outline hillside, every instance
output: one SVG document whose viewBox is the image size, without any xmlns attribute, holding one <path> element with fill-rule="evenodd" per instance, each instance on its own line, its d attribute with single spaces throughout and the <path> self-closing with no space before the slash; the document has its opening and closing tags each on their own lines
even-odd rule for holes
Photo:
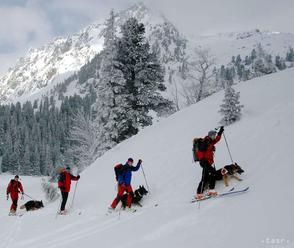
<svg viewBox="0 0 294 248">
<path fill-rule="evenodd" d="M 293 85 L 294 69 L 284 71 L 242 83 L 236 87 L 241 93 L 241 103 L 245 105 L 241 121 L 229 127 L 225 131 L 233 157 L 245 170 L 242 183 L 231 180 L 230 185 L 239 188 L 250 185 L 250 190 L 247 194 L 202 202 L 199 210 L 197 205 L 189 203 L 196 190 L 196 186 L 200 179 L 201 171 L 197 164 L 192 163 L 191 150 L 192 137 L 205 135 L 207 131 L 218 125 L 219 116 L 218 109 L 223 97 L 223 92 L 218 93 L 155 124 L 117 146 L 108 152 L 82 173 L 72 215 L 54 217 L 59 203 L 48 204 L 44 209 L 26 214 L 21 217 L 7 217 L 9 203 L 4 200 L 3 192 L 9 176 L 0 175 L 1 199 L 0 211 L 1 231 L 0 236 L 1 242 L 0 247 L 21 248 L 28 247 L 33 248 L 98 246 L 103 247 L 216 247 L 224 248 L 279 247 L 276 242 L 281 242 L 282 247 L 293 247 L 293 228 L 294 216 L 292 210 L 294 195 L 292 188 L 293 156 L 292 147 L 294 118 L 293 113 L 294 106 Z M 113 165 L 118 162 L 124 162 L 130 155 L 136 160 L 142 157 L 145 171 L 151 191 L 143 202 L 144 207 L 135 213 L 119 212 L 105 217 L 106 210 L 115 195 L 115 185 Z M 23 177 L 22 181 L 27 193 L 39 199 L 43 199 L 38 178 Z M 223 140 L 216 146 L 216 168 L 229 163 L 229 157 Z M 141 171 L 133 174 L 133 188 L 145 183 Z M 217 182 L 217 190 L 224 190 L 223 183 Z"/>
</svg>

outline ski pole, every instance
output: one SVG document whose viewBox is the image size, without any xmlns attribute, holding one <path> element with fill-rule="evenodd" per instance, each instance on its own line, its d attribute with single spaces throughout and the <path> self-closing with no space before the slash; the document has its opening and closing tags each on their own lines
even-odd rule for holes
<svg viewBox="0 0 294 248">
<path fill-rule="evenodd" d="M 57 219 L 57 218 L 60 213 L 60 211 L 63 199 L 62 195 L 61 193 L 61 197 L 60 202 L 58 206 L 58 209 L 56 213 L 55 219 Z"/>
<path fill-rule="evenodd" d="M 202 195 L 204 190 L 204 186 L 205 172 L 205 167 L 203 167 L 202 175 L 201 182 L 202 180 L 201 190 Z M 198 209 L 200 209 L 201 201 L 199 201 L 198 204 Z"/>
<path fill-rule="evenodd" d="M 78 182 L 78 180 L 75 185 L 75 187 L 73 197 L 70 208 L 71 210 L 73 207 L 74 201 L 76 193 Z"/>
<path fill-rule="evenodd" d="M 142 165 L 141 163 L 141 167 L 145 181 L 147 188 L 147 189 L 150 194 L 150 191 L 147 181 L 144 170 Z"/>
<path fill-rule="evenodd" d="M 223 132 L 223 134 L 227 148 L 229 154 L 232 164 L 234 163 L 232 157 L 228 144 L 225 134 L 225 132 Z"/>
</svg>

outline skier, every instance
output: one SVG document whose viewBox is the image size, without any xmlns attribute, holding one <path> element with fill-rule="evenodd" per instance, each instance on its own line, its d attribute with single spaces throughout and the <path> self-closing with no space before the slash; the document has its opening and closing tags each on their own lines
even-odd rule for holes
<svg viewBox="0 0 294 248">
<path fill-rule="evenodd" d="M 206 184 L 208 183 L 209 187 L 208 196 L 214 196 L 218 193 L 214 190 L 215 186 L 215 175 L 216 171 L 214 165 L 214 158 L 215 144 L 220 141 L 222 133 L 223 133 L 224 129 L 223 125 L 219 130 L 218 134 L 217 132 L 213 130 L 208 132 L 208 134 L 203 140 L 203 142 L 202 146 L 206 148 L 201 151 L 197 150 L 197 155 L 199 159 L 200 166 L 201 166 L 203 170 L 202 173 L 202 177 L 197 189 L 197 192 L 196 199 L 200 200 L 204 198 L 204 196 L 203 192 Z"/>
<path fill-rule="evenodd" d="M 109 212 L 113 211 L 116 207 L 119 202 L 125 191 L 128 193 L 127 200 L 127 205 L 129 209 L 131 208 L 132 200 L 132 196 L 133 192 L 131 184 L 132 172 L 134 171 L 138 171 L 143 160 L 139 159 L 137 164 L 135 167 L 133 166 L 134 160 L 131 158 L 129 158 L 126 163 L 127 164 L 124 164 L 120 174 L 117 179 L 118 181 L 118 190 L 116 198 L 113 201 L 110 207 L 109 208 Z"/>
<path fill-rule="evenodd" d="M 61 168 L 59 176 L 58 185 L 59 189 L 61 190 L 62 200 L 60 211 L 61 216 L 62 215 L 65 214 L 65 207 L 68 197 L 70 191 L 71 181 L 71 180 L 76 181 L 77 181 L 80 179 L 80 175 L 76 176 L 76 177 L 71 174 L 70 171 L 70 167 L 68 166 L 65 168 Z"/>
<path fill-rule="evenodd" d="M 11 206 L 9 215 L 14 215 L 16 214 L 17 206 L 19 195 L 20 192 L 21 194 L 21 199 L 25 198 L 23 197 L 24 193 L 23 188 L 21 182 L 19 182 L 19 176 L 17 175 L 16 174 L 13 180 L 12 178 L 9 184 L 8 183 L 7 192 L 7 201 L 9 198 L 9 193 L 12 200 L 12 204 Z"/>
</svg>

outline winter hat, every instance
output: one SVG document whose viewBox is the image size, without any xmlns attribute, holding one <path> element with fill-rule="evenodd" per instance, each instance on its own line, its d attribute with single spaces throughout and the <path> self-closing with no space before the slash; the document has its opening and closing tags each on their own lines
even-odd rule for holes
<svg viewBox="0 0 294 248">
<path fill-rule="evenodd" d="M 70 166 L 66 166 L 66 170 L 71 170 Z"/>
<path fill-rule="evenodd" d="M 18 175 L 15 175 L 14 179 L 15 178 L 19 179 L 19 176 Z"/>
<path fill-rule="evenodd" d="M 215 137 L 217 133 L 216 131 L 212 130 L 208 132 L 208 136 L 211 137 Z"/>
<path fill-rule="evenodd" d="M 134 162 L 133 158 L 128 158 L 127 162 Z"/>
</svg>

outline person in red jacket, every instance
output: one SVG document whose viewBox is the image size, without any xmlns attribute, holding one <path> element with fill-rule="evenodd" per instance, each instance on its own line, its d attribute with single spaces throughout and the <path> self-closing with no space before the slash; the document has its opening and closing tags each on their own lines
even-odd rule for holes
<svg viewBox="0 0 294 248">
<path fill-rule="evenodd" d="M 7 201 L 9 198 L 9 193 L 12 200 L 12 204 L 10 210 L 10 215 L 15 215 L 17 208 L 17 206 L 19 195 L 20 192 L 22 194 L 21 198 L 23 199 L 23 195 L 24 193 L 23 188 L 21 182 L 19 182 L 19 177 L 20 176 L 16 175 L 13 180 L 12 178 L 9 184 L 8 183 L 7 192 Z"/>
<path fill-rule="evenodd" d="M 198 186 L 197 191 L 196 199 L 202 199 L 205 197 L 204 196 L 203 192 L 206 184 L 208 184 L 209 188 L 208 195 L 212 196 L 217 194 L 218 193 L 214 190 L 215 186 L 215 175 L 216 171 L 214 165 L 214 158 L 215 144 L 220 141 L 222 133 L 223 133 L 224 129 L 223 125 L 219 130 L 218 134 L 216 131 L 209 131 L 207 136 L 204 138 L 202 146 L 205 148 L 197 151 L 197 156 L 199 159 L 200 166 L 203 168 L 201 181 L 200 182 Z"/>
<path fill-rule="evenodd" d="M 66 168 L 62 168 L 59 175 L 58 186 L 61 191 L 62 199 L 61 207 L 60 210 L 60 214 L 65 214 L 65 207 L 68 197 L 70 191 L 71 183 L 72 179 L 73 181 L 77 181 L 80 179 L 80 175 L 76 176 L 78 177 L 73 176 L 70 172 L 70 167 L 67 166 Z"/>
</svg>

